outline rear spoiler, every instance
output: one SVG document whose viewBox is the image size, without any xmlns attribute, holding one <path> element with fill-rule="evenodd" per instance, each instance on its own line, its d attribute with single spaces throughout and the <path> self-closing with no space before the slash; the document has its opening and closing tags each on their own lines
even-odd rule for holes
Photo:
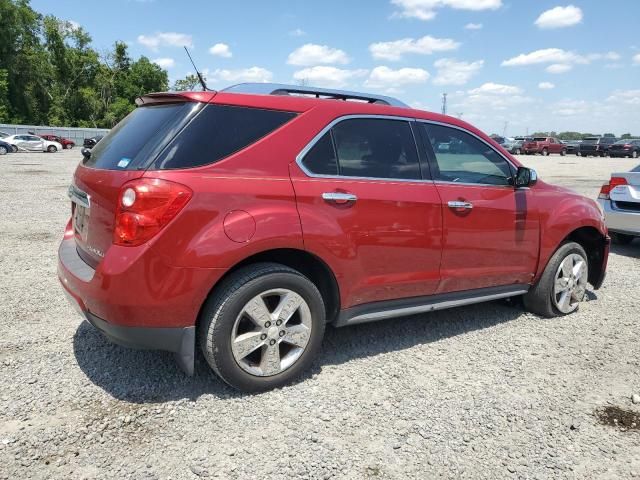
<svg viewBox="0 0 640 480">
<path fill-rule="evenodd" d="M 138 107 L 143 106 L 159 104 L 164 104 L 190 102 L 198 102 L 209 103 L 216 94 L 216 91 L 208 91 L 204 92 L 172 92 L 150 93 L 136 98 L 135 102 Z"/>
</svg>

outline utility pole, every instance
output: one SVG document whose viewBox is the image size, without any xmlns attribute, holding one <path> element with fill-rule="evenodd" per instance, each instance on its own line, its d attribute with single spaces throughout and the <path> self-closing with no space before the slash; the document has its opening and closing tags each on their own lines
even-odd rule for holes
<svg viewBox="0 0 640 480">
<path fill-rule="evenodd" d="M 447 114 L 447 93 L 443 93 L 442 96 L 442 114 L 445 115 Z"/>
<path fill-rule="evenodd" d="M 510 122 L 506 121 L 504 123 L 503 133 L 503 137 L 507 138 L 506 137 L 506 133 L 508 128 L 509 123 Z"/>
</svg>

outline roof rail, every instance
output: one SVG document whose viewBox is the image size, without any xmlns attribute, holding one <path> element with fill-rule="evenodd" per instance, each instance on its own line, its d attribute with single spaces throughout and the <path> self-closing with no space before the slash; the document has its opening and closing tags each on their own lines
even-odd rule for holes
<svg viewBox="0 0 640 480">
<path fill-rule="evenodd" d="M 343 100 L 356 100 L 379 104 L 405 108 L 410 108 L 408 105 L 395 98 L 386 96 L 339 90 L 292 85 L 269 83 L 242 83 L 225 88 L 220 91 L 229 93 L 252 94 L 275 95 L 312 95 L 318 98 L 325 98 Z"/>
</svg>

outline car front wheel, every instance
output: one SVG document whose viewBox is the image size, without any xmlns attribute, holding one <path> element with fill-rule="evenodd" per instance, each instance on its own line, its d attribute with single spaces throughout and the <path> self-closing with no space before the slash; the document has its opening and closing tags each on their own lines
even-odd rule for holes
<svg viewBox="0 0 640 480">
<path fill-rule="evenodd" d="M 320 347 L 326 323 L 325 308 L 321 294 L 313 283 L 299 272 L 283 265 L 272 263 L 261 263 L 244 267 L 233 273 L 216 289 L 203 308 L 198 327 L 198 333 L 201 350 L 212 369 L 227 383 L 233 387 L 246 392 L 256 392 L 281 387 L 296 379 L 309 367 Z"/>
<path fill-rule="evenodd" d="M 47 152 L 52 153 L 58 152 L 56 146 L 52 145 L 51 145 L 47 147 Z"/>
<path fill-rule="evenodd" d="M 5 155 L 9 152 L 8 151 L 7 147 L 3 146 L 0 146 L 0 155 Z"/>
<path fill-rule="evenodd" d="M 566 315 L 572 313 L 578 309 L 580 302 L 585 298 L 588 279 L 588 265 L 587 256 L 582 246 L 574 242 L 569 242 L 562 245 L 552 256 L 539 280 L 523 298 L 526 309 L 541 316 L 549 318 Z"/>
<path fill-rule="evenodd" d="M 19 152 L 18 151 L 18 147 L 16 145 L 12 145 L 12 149 L 13 153 Z"/>
</svg>

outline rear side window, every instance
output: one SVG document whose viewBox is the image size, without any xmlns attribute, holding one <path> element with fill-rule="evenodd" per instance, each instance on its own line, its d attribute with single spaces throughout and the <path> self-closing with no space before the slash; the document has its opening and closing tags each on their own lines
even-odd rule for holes
<svg viewBox="0 0 640 480">
<path fill-rule="evenodd" d="M 157 154 L 158 149 L 162 147 L 168 135 L 175 135 L 175 130 L 196 110 L 200 108 L 202 104 L 190 103 L 177 103 L 164 105 L 141 107 L 136 109 L 123 120 L 101 141 L 92 149 L 90 158 L 84 161 L 84 166 L 101 169 L 129 169 L 144 168 L 151 158 L 153 153 Z"/>
<path fill-rule="evenodd" d="M 249 146 L 295 117 L 294 113 L 288 112 L 231 106 L 208 105 L 193 120 L 169 145 L 152 165 L 151 169 L 178 169 L 195 167 L 213 163 Z"/>
<path fill-rule="evenodd" d="M 341 121 L 322 137 L 306 155 L 302 161 L 305 168 L 315 174 L 387 179 L 402 179 L 417 180 L 422 179 L 416 146 L 409 122 L 401 120 L 362 118 Z"/>
</svg>

